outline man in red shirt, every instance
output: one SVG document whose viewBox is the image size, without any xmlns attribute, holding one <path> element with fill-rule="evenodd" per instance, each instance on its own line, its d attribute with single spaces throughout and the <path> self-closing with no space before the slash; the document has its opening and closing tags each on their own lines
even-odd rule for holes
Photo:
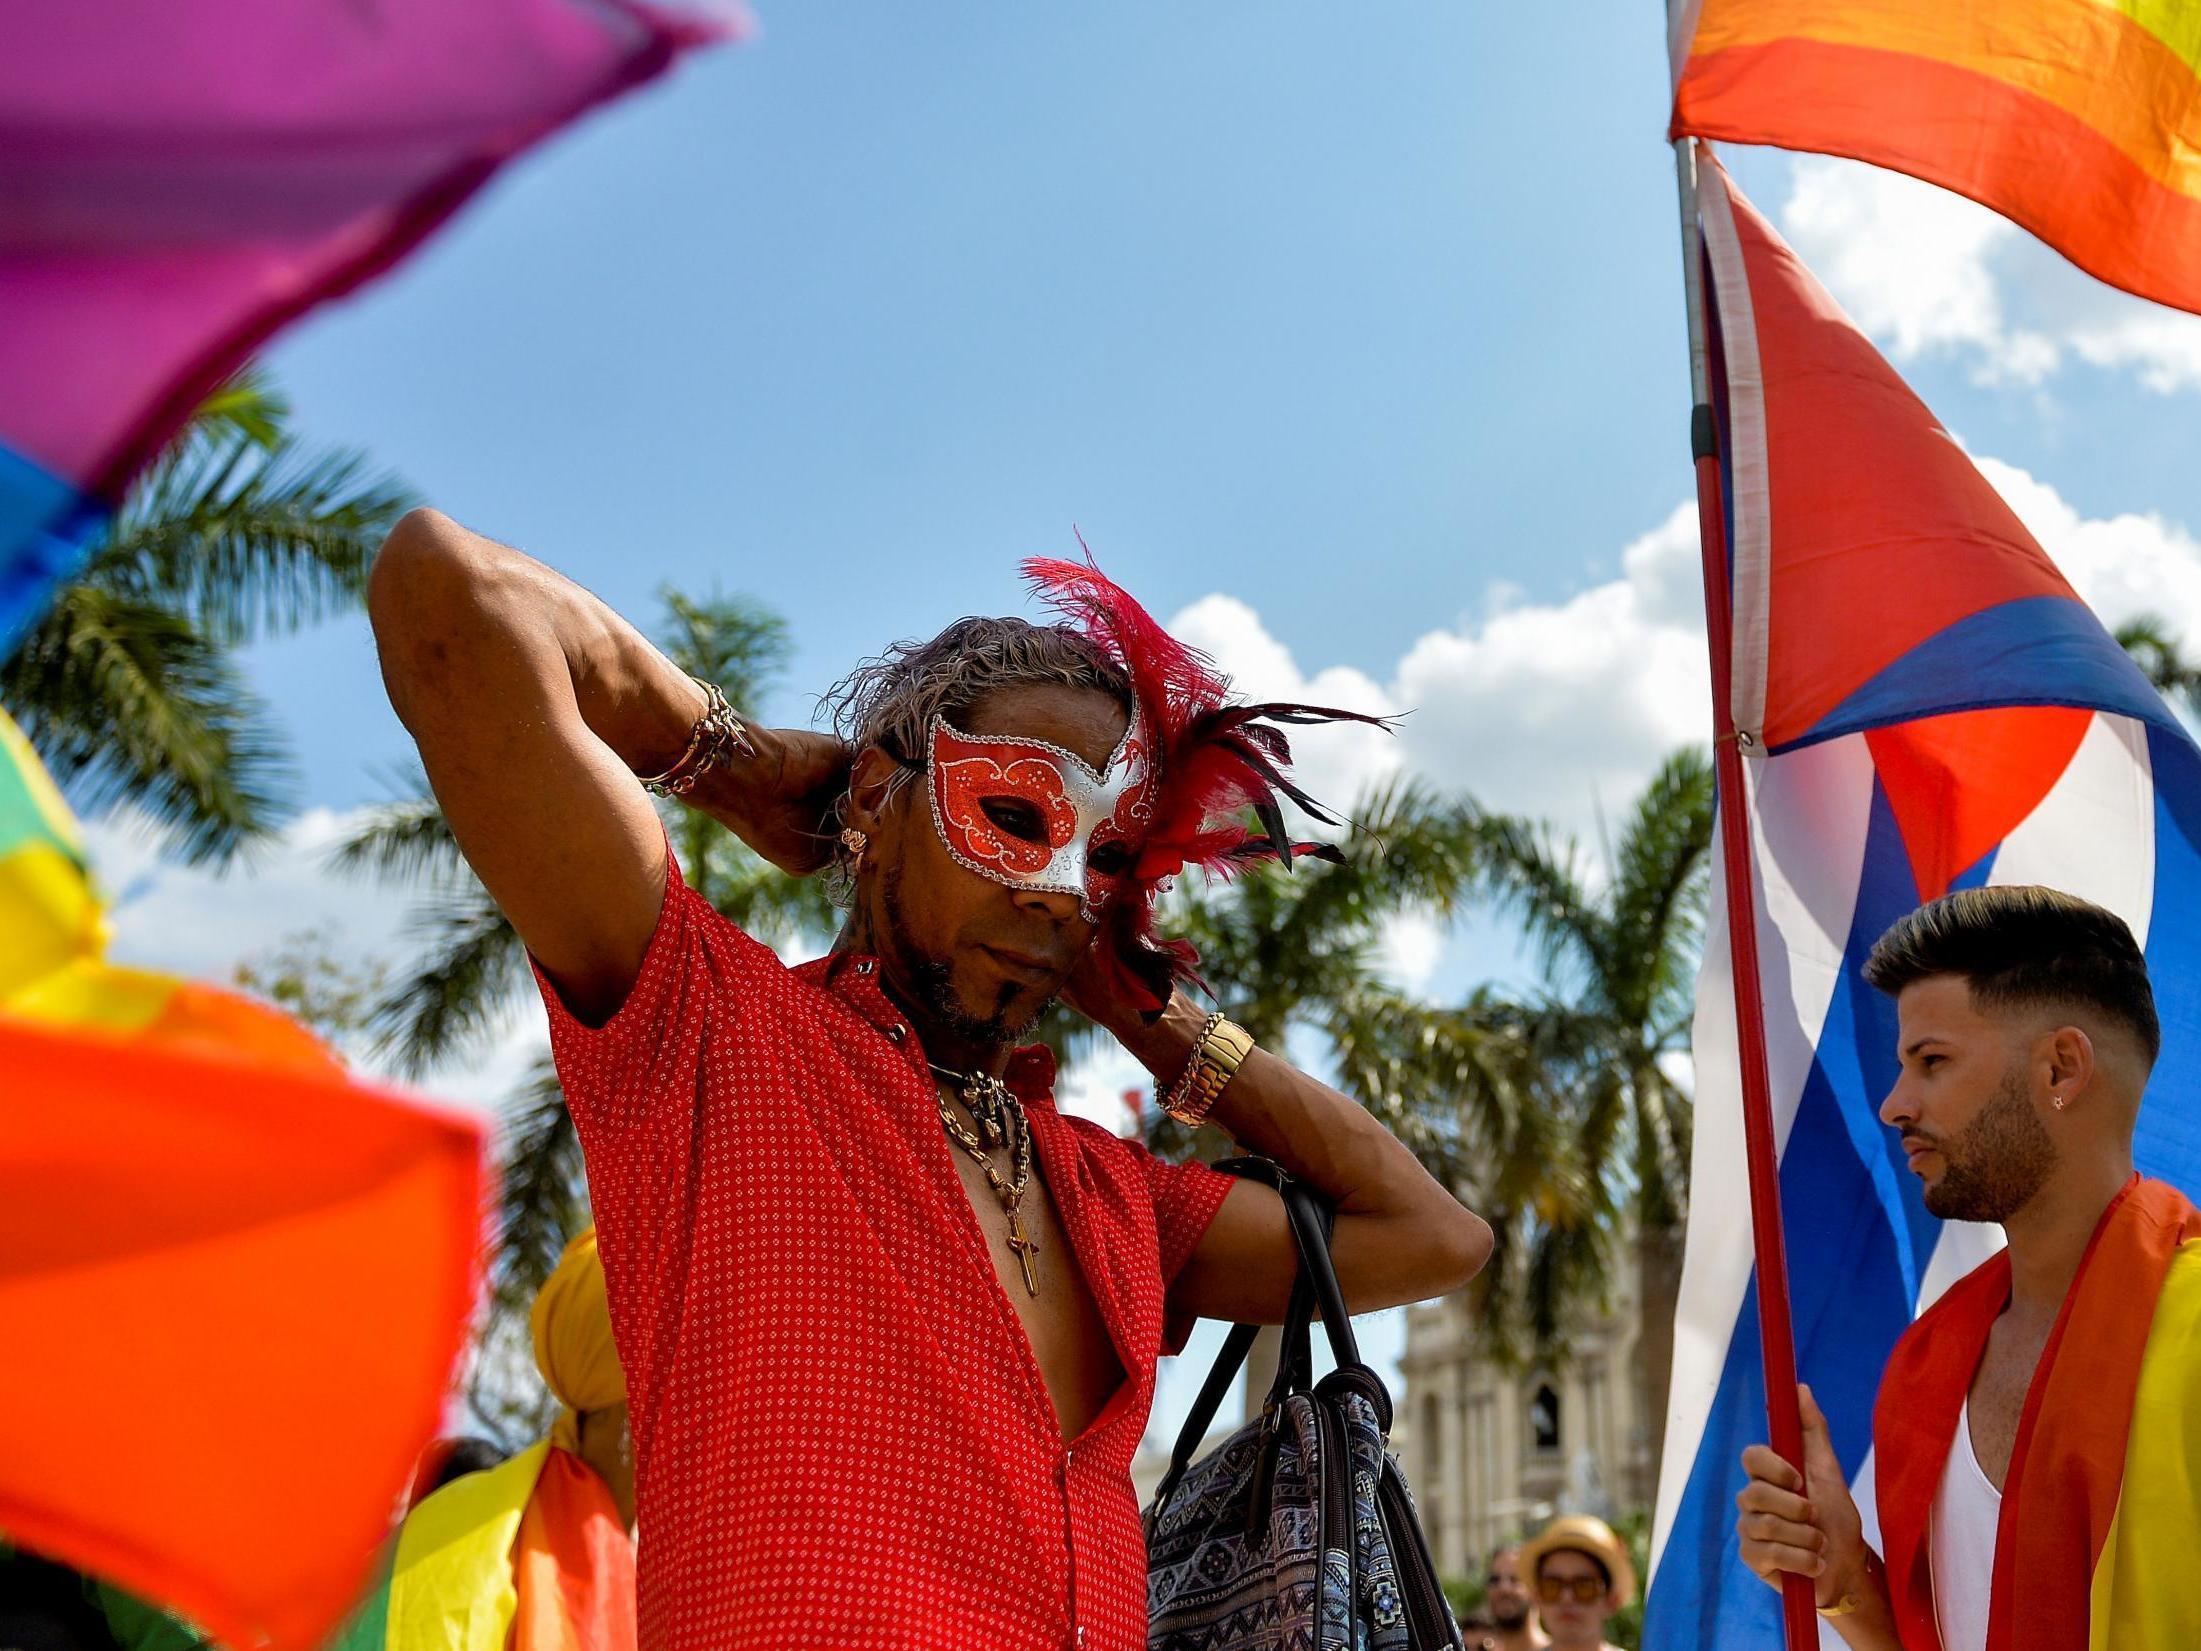
<svg viewBox="0 0 2201 1651">
<path fill-rule="evenodd" d="M 864 667 L 838 694 L 844 738 L 750 727 L 589 594 L 524 556 L 419 511 L 395 530 L 374 570 L 369 601 L 387 682 L 460 844 L 536 959 L 561 1078 L 581 1136 L 629 1399 L 638 1481 L 641 1641 L 644 1647 L 1136 1647 L 1144 1645 L 1144 1550 L 1128 1468 L 1152 1404 L 1155 1361 L 1197 1317 L 1280 1321 L 1297 1265 L 1280 1201 L 1270 1189 L 1153 1156 L 1052 1108 L 1052 1062 L 1014 1039 L 1058 995 L 1140 1058 L 1181 1118 L 1206 1116 L 1336 1200 L 1336 1270 L 1356 1311 L 1456 1289 L 1487 1257 L 1491 1236 L 1365 1110 L 1198 1009 L 1178 987 L 1191 956 L 1150 932 L 1154 890 L 1178 869 L 1281 848 L 1282 741 L 1266 717 L 1226 705 L 1214 675 L 1090 568 L 1056 563 L 1047 579 L 1076 626 L 970 619 Z M 848 924 L 830 956 L 792 970 L 684 886 L 639 775 L 712 816 L 779 867 L 807 875 L 835 860 L 850 889 Z M 1233 822 L 1248 805 L 1270 828 L 1258 841 Z"/>
</svg>

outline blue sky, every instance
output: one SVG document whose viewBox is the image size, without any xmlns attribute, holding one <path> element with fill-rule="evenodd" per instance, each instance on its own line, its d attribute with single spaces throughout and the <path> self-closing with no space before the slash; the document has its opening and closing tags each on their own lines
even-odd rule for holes
<svg viewBox="0 0 2201 1651">
<path fill-rule="evenodd" d="M 799 647 L 787 694 L 762 712 L 802 720 L 814 693 L 865 651 L 968 611 L 1015 607 L 1014 560 L 1065 549 L 1077 524 L 1110 570 L 1164 614 L 1217 590 L 1238 595 L 1307 670 L 1346 666 L 1384 684 L 1417 638 L 1509 600 L 1555 602 L 1614 574 L 1620 550 L 1686 496 L 1684 367 L 1660 21 L 1655 8 L 1491 8 L 1397 3 L 1348 26 L 1334 8 L 1281 4 L 915 14 L 889 5 L 765 8 L 755 39 L 711 51 L 520 162 L 398 275 L 298 327 L 271 354 L 313 437 L 361 446 L 455 516 L 541 556 L 646 620 L 660 582 L 750 591 L 791 618 Z M 2129 368 L 2064 367 L 2051 386 L 1977 383 L 1983 352 L 1960 341 L 1917 351 L 1903 366 L 1960 436 L 2052 483 L 2084 515 L 2151 510 L 2201 520 L 2190 395 L 2149 392 Z M 254 673 L 301 735 L 302 801 L 342 809 L 379 794 L 376 777 L 406 746 L 380 695 L 364 625 L 352 621 L 259 652 Z M 1792 192 L 1786 156 L 1738 154 L 1736 172 L 1770 213 Z"/>
<path fill-rule="evenodd" d="M 461 521 L 538 554 L 648 624 L 660 584 L 753 593 L 792 621 L 798 652 L 768 718 L 806 721 L 812 696 L 863 654 L 967 612 L 1017 609 L 1016 559 L 1069 550 L 1079 526 L 1107 569 L 1264 693 L 1301 688 L 1416 715 L 1389 751 L 1320 747 L 1315 766 L 1340 787 L 1403 768 L 1594 835 L 1668 749 L 1701 736 L 1705 698 L 1687 500 L 1687 392 L 1661 15 L 1656 7 L 1492 7 L 1405 0 L 1355 13 L 1294 2 L 953 9 L 761 4 L 758 36 L 708 53 L 523 159 L 394 277 L 300 325 L 269 356 L 309 437 L 363 448 Z M 2201 470 L 2193 462 L 2201 325 L 2104 291 L 1979 209 L 1865 168 L 1738 151 L 1735 174 L 1993 476 L 2106 618 L 2151 608 L 2201 625 Z M 315 922 L 364 952 L 397 946 L 393 902 L 328 882 L 316 856 L 409 748 L 384 701 L 363 619 L 257 650 L 251 673 L 280 709 L 300 753 L 300 827 L 255 873 L 214 884 L 101 835 L 124 957 L 214 973 Z M 1504 931 L 1402 932 L 1402 970 L 1439 991 L 1521 965 Z M 513 1075 L 509 1056 L 444 1088 L 484 1101 Z"/>
<path fill-rule="evenodd" d="M 571 571 L 623 609 L 648 611 L 658 582 L 751 590 L 794 620 L 805 694 L 884 641 L 967 612 L 1015 607 L 1014 560 L 1066 549 L 1076 523 L 1109 569 L 1163 613 L 1214 589 L 1238 591 L 1305 654 L 1382 675 L 1424 628 L 1476 603 L 1493 579 L 1543 591 L 1577 579 L 1678 497 L 1684 393 L 1669 160 L 1659 141 L 1658 17 L 1618 29 L 1569 15 L 1428 4 L 1390 7 L 1373 29 L 1311 5 L 988 10 L 983 20 L 877 5 L 765 8 L 755 40 L 712 52 L 522 162 L 396 278 L 300 327 L 271 357 L 313 435 L 363 446 L 451 513 Z M 341 807 L 373 793 L 369 768 L 402 750 L 356 625 L 264 651 L 261 678 L 316 740 L 304 774 L 309 799 Z"/>
</svg>

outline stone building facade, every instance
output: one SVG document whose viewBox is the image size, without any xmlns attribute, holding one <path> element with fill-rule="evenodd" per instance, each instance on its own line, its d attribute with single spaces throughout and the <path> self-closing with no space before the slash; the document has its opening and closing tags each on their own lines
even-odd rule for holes
<svg viewBox="0 0 2201 1651">
<path fill-rule="evenodd" d="M 1577 1324 L 1565 1360 L 1514 1370 L 1489 1357 L 1462 1295 L 1408 1309 L 1400 1400 L 1391 1441 L 1416 1497 L 1439 1569 L 1445 1576 L 1477 1576 L 1490 1550 L 1562 1512 L 1588 1512 L 1609 1518 L 1649 1507 L 1652 1499 L 1650 1433 L 1636 1371 L 1641 1327 L 1630 1268 L 1621 1267 L 1610 1312 Z"/>
</svg>

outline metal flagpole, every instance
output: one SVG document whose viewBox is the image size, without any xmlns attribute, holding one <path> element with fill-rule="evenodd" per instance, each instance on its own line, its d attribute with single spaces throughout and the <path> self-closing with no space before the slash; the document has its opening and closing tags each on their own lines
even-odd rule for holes
<svg viewBox="0 0 2201 1651">
<path fill-rule="evenodd" d="M 1693 140 L 1674 140 L 1680 208 L 1692 394 L 1691 439 L 1696 485 L 1710 663 L 1717 795 L 1740 1071 L 1761 1345 L 1771 1445 L 1800 1471 L 1803 1460 L 1801 1419 L 1780 1207 L 1756 924 L 1755 884 L 1745 773 L 1733 712 L 1730 577 L 1716 419 L 1712 403 L 1704 282 L 1705 276 Z M 1784 1572 L 1781 1591 L 1787 1651 L 1811 1651 L 1819 1644 L 1813 1580 Z"/>
</svg>

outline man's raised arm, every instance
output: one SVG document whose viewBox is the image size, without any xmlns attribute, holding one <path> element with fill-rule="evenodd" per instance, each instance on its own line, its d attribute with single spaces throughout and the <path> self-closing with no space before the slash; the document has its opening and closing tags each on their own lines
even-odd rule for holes
<svg viewBox="0 0 2201 1651">
<path fill-rule="evenodd" d="M 1492 1231 L 1430 1176 L 1410 1151 L 1360 1105 L 1278 1057 L 1257 1048 L 1238 1069 L 1208 1116 L 1242 1146 L 1272 1159 L 1334 1201 L 1337 1214 L 1331 1250 L 1343 1294 L 1353 1312 L 1369 1311 L 1447 1294 L 1470 1280 L 1491 1253 Z M 1171 1290 L 1171 1302 L 1181 1311 L 1242 1322 L 1281 1322 L 1298 1268 L 1281 1199 L 1268 1187 L 1245 1181 L 1233 1188 Z M 1193 1053 L 1205 1016 L 1180 993 L 1152 1028 L 1121 1019 L 1109 1028 L 1164 1086 L 1172 1082 Z"/>
<path fill-rule="evenodd" d="M 616 1010 L 634 983 L 662 902 L 667 864 L 663 831 L 636 775 L 662 772 L 680 758 L 707 700 L 700 688 L 599 599 L 541 564 L 425 509 L 401 519 L 376 561 L 369 585 L 369 610 L 391 703 L 417 743 L 433 790 L 468 861 L 577 1015 L 598 1022 Z M 756 757 L 742 759 L 743 773 L 713 773 L 690 799 L 788 870 L 811 870 L 824 859 L 818 799 L 835 793 L 846 762 L 838 743 L 815 735 L 751 728 Z"/>
</svg>

